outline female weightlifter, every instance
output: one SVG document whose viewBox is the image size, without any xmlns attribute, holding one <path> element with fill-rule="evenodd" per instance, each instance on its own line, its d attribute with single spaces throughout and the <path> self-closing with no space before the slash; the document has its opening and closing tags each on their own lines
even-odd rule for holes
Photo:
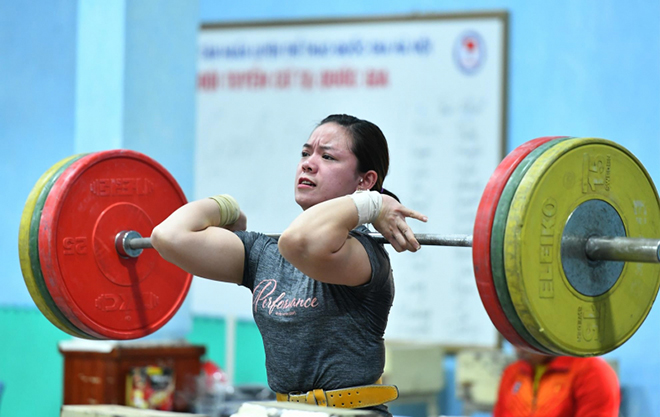
<svg viewBox="0 0 660 417">
<path fill-rule="evenodd" d="M 397 398 L 396 388 L 377 384 L 384 368 L 385 350 L 383 337 L 394 295 L 394 284 L 388 255 L 382 245 L 375 242 L 364 225 L 369 223 L 389 241 L 397 252 L 418 250 L 420 246 L 405 219 L 410 218 L 426 222 L 427 217 L 400 204 L 394 195 L 382 188 L 388 171 L 389 157 L 386 139 L 380 129 L 372 123 L 347 115 L 330 115 L 317 126 L 303 147 L 295 178 L 295 199 L 303 211 L 282 234 L 279 241 L 256 232 L 247 232 L 245 215 L 231 196 L 222 195 L 191 202 L 180 208 L 154 229 L 151 238 L 153 246 L 165 259 L 198 276 L 245 286 L 251 290 L 253 315 L 262 335 L 265 350 L 268 384 L 280 400 L 350 408 L 370 408 L 389 414 L 384 403 Z"/>
</svg>

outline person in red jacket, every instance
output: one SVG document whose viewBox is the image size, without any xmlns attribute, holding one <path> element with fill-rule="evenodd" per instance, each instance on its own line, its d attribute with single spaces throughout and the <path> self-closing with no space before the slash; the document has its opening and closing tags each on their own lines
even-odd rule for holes
<svg viewBox="0 0 660 417">
<path fill-rule="evenodd" d="M 493 417 L 615 417 L 619 416 L 620 394 L 620 386 L 615 372 L 602 358 L 596 357 L 583 358 L 562 356 L 557 357 L 535 354 L 516 348 L 518 360 L 506 368 L 501 379 L 497 400 L 493 412 Z"/>
</svg>

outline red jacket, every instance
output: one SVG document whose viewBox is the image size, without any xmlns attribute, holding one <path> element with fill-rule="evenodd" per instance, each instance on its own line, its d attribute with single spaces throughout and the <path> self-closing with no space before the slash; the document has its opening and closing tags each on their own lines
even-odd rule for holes
<svg viewBox="0 0 660 417">
<path fill-rule="evenodd" d="M 505 370 L 500 383 L 498 398 L 493 413 L 493 417 L 613 417 L 619 416 L 620 390 L 618 380 L 614 371 L 603 359 L 595 357 L 587 358 L 557 357 L 550 362 L 541 378 L 536 396 L 534 395 L 533 386 L 534 373 L 531 365 L 525 361 L 519 360 L 508 366 Z"/>
</svg>

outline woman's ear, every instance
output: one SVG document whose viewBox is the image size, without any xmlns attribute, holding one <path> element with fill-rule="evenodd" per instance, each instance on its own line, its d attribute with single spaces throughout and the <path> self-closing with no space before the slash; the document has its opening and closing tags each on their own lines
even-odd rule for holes
<svg viewBox="0 0 660 417">
<path fill-rule="evenodd" d="M 376 183 L 378 179 L 378 174 L 373 170 L 369 170 L 367 173 L 362 176 L 362 180 L 363 180 L 360 185 L 360 188 L 364 190 L 370 190 Z"/>
</svg>

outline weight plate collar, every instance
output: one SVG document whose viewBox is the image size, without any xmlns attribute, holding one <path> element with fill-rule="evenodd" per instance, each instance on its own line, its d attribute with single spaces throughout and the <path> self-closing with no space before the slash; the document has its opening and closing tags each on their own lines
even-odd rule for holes
<svg viewBox="0 0 660 417">
<path fill-rule="evenodd" d="M 563 230 L 561 241 L 561 257 L 562 267 L 567 280 L 575 290 L 584 295 L 594 297 L 604 294 L 613 287 L 620 276 L 625 264 L 624 262 L 601 261 L 595 261 L 588 259 L 585 249 L 588 238 L 592 236 L 625 237 L 626 233 L 623 222 L 617 211 L 608 203 L 599 199 L 592 199 L 582 203 L 572 212 Z"/>
</svg>

